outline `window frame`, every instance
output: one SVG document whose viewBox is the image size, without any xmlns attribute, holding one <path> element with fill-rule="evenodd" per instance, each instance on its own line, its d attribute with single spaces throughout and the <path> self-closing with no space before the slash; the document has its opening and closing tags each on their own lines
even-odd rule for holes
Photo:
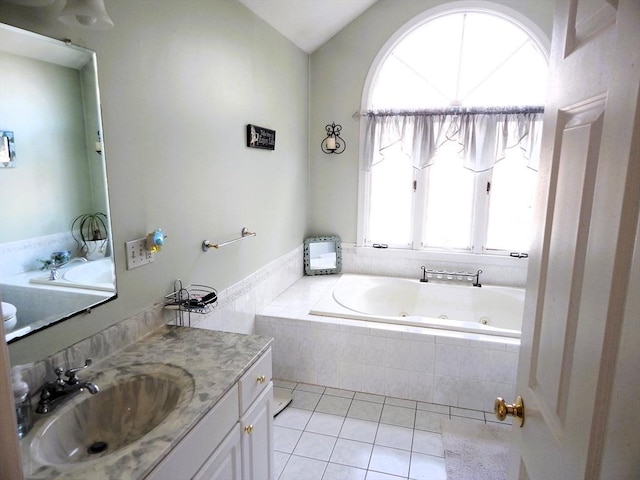
<svg viewBox="0 0 640 480">
<path fill-rule="evenodd" d="M 394 48 L 416 29 L 428 22 L 442 16 L 459 13 L 482 13 L 498 16 L 516 25 L 528 34 L 549 63 L 550 40 L 542 30 L 526 16 L 508 7 L 487 2 L 459 1 L 432 8 L 415 17 L 401 27 L 392 35 L 378 52 L 372 63 L 364 83 L 361 105 L 361 112 L 370 108 L 375 81 L 384 63 Z M 487 182 L 491 183 L 493 169 L 475 173 L 475 183 L 472 230 L 469 249 L 450 249 L 426 247 L 423 244 L 426 202 L 426 186 L 429 167 L 422 170 L 414 169 L 414 186 L 412 236 L 408 245 L 389 245 L 389 247 L 411 251 L 436 253 L 445 255 L 449 253 L 457 255 L 461 254 L 503 256 L 508 256 L 510 251 L 487 249 L 483 244 L 487 236 L 490 196 L 487 191 Z M 371 173 L 359 167 L 358 184 L 358 211 L 356 247 L 370 247 L 373 243 L 367 239 L 370 205 Z M 363 155 L 365 151 L 364 144 L 366 140 L 365 123 L 361 121 L 359 135 L 360 141 L 359 158 L 360 166 L 364 163 Z"/>
</svg>

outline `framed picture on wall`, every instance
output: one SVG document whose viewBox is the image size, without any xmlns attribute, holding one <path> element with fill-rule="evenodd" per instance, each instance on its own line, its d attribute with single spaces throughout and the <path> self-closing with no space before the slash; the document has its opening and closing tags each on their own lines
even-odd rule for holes
<svg viewBox="0 0 640 480">
<path fill-rule="evenodd" d="M 270 150 L 275 150 L 275 142 L 276 132 L 273 130 L 251 124 L 248 124 L 246 128 L 247 143 L 247 147 Z"/>
</svg>

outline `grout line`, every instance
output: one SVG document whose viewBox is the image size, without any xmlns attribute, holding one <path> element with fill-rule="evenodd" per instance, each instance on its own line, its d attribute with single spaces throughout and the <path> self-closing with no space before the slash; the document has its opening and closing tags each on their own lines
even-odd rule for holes
<svg viewBox="0 0 640 480">
<path fill-rule="evenodd" d="M 445 418 L 464 418 L 481 422 L 485 424 L 490 423 L 488 417 L 494 413 L 445 405 L 446 412 L 426 410 L 418 408 L 418 401 L 414 401 L 414 406 L 397 405 L 392 402 L 388 404 L 388 399 L 405 400 L 395 397 L 391 397 L 383 395 L 377 395 L 384 398 L 382 403 L 360 398 L 356 399 L 357 392 L 349 390 L 339 389 L 354 394 L 350 397 L 347 397 L 333 394 L 326 389 L 334 387 L 324 387 L 322 393 L 297 388 L 302 384 L 298 382 L 288 382 L 295 385 L 290 391 L 294 394 L 296 390 L 300 392 L 319 394 L 319 398 L 312 410 L 301 409 L 311 413 L 308 420 L 305 423 L 298 439 L 292 449 L 292 453 L 280 452 L 289 455 L 282 468 L 279 478 L 285 470 L 291 459 L 302 437 L 306 433 L 315 433 L 329 437 L 334 438 L 335 442 L 326 461 L 311 457 L 307 457 L 303 455 L 295 454 L 296 457 L 305 458 L 321 461 L 325 463 L 321 478 L 325 475 L 330 463 L 365 470 L 365 476 L 370 472 L 379 472 L 370 469 L 374 451 L 378 437 L 384 408 L 387 404 L 392 407 L 403 408 L 414 411 L 414 418 L 413 427 L 407 427 L 403 425 L 390 424 L 384 423 L 384 425 L 389 425 L 410 428 L 412 435 L 410 444 L 409 455 L 409 472 L 406 476 L 398 478 L 410 479 L 411 460 L 418 455 L 426 455 L 440 459 L 445 457 L 415 451 L 415 435 L 417 431 L 425 431 L 439 435 L 442 439 L 442 433 L 425 430 L 416 427 L 416 421 L 417 411 L 422 411 L 428 414 L 441 415 Z M 366 468 L 343 464 L 330 461 L 336 449 L 337 443 L 341 439 L 340 435 L 344 426 L 345 421 L 350 418 L 359 420 L 372 421 L 355 417 L 349 417 L 349 412 L 354 404 L 354 400 L 382 406 L 377 421 L 373 421 L 376 425 L 376 430 L 372 442 L 363 441 L 344 438 L 344 440 L 370 445 L 371 449 Z M 323 433 L 312 432 L 308 432 L 307 429 L 314 413 L 322 413 L 342 417 L 342 424 L 336 435 L 331 435 Z M 333 398 L 341 398 L 348 399 L 349 403 L 344 414 L 340 415 L 335 413 L 324 412 L 318 411 L 318 407 L 325 396 Z M 407 452 L 407 450 L 394 447 L 386 447 L 405 452 Z M 468 412 L 476 417 L 464 415 Z M 477 417 L 480 412 L 482 415 L 482 419 Z M 430 402 L 419 402 L 425 404 L 431 404 Z M 279 387 L 288 389 L 290 387 Z M 432 404 L 442 406 L 441 404 Z M 494 423 L 498 423 L 496 419 Z"/>
</svg>

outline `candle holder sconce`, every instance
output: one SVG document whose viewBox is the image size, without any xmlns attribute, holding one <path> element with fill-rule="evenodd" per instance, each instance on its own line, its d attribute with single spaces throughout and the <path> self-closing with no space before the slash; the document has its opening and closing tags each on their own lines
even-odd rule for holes
<svg viewBox="0 0 640 480">
<path fill-rule="evenodd" d="M 336 125 L 333 121 L 331 125 L 326 125 L 325 130 L 327 135 L 326 136 L 321 143 L 321 147 L 322 151 L 326 154 L 340 154 L 344 152 L 346 147 L 346 142 L 341 138 L 340 133 L 342 129 L 341 125 Z"/>
</svg>

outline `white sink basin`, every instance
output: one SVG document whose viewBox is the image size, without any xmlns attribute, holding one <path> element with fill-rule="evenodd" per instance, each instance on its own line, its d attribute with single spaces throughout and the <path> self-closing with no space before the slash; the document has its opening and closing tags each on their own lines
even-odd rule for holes
<svg viewBox="0 0 640 480">
<path fill-rule="evenodd" d="M 101 284 L 108 283 L 113 284 L 114 278 L 112 260 L 108 258 L 107 259 L 88 262 L 77 264 L 63 273 L 62 277 L 66 280 L 72 283 L 83 284 Z"/>
<path fill-rule="evenodd" d="M 66 465 L 93 460 L 117 451 L 140 439 L 165 421 L 174 411 L 191 401 L 194 389 L 193 378 L 181 368 L 162 364 L 139 365 L 132 371 L 124 371 L 116 375 L 116 384 L 101 385 L 99 374 L 94 380 L 101 390 L 96 394 L 81 392 L 67 404 L 47 415 L 49 419 L 35 430 L 29 452 L 42 465 Z"/>
<path fill-rule="evenodd" d="M 103 259 L 81 263 L 73 263 L 62 267 L 58 270 L 60 277 L 54 280 L 50 280 L 49 275 L 39 276 L 30 279 L 29 282 L 39 284 L 51 286 L 55 285 L 59 286 L 111 292 L 115 292 L 115 273 L 112 259 L 109 257 Z"/>
</svg>

